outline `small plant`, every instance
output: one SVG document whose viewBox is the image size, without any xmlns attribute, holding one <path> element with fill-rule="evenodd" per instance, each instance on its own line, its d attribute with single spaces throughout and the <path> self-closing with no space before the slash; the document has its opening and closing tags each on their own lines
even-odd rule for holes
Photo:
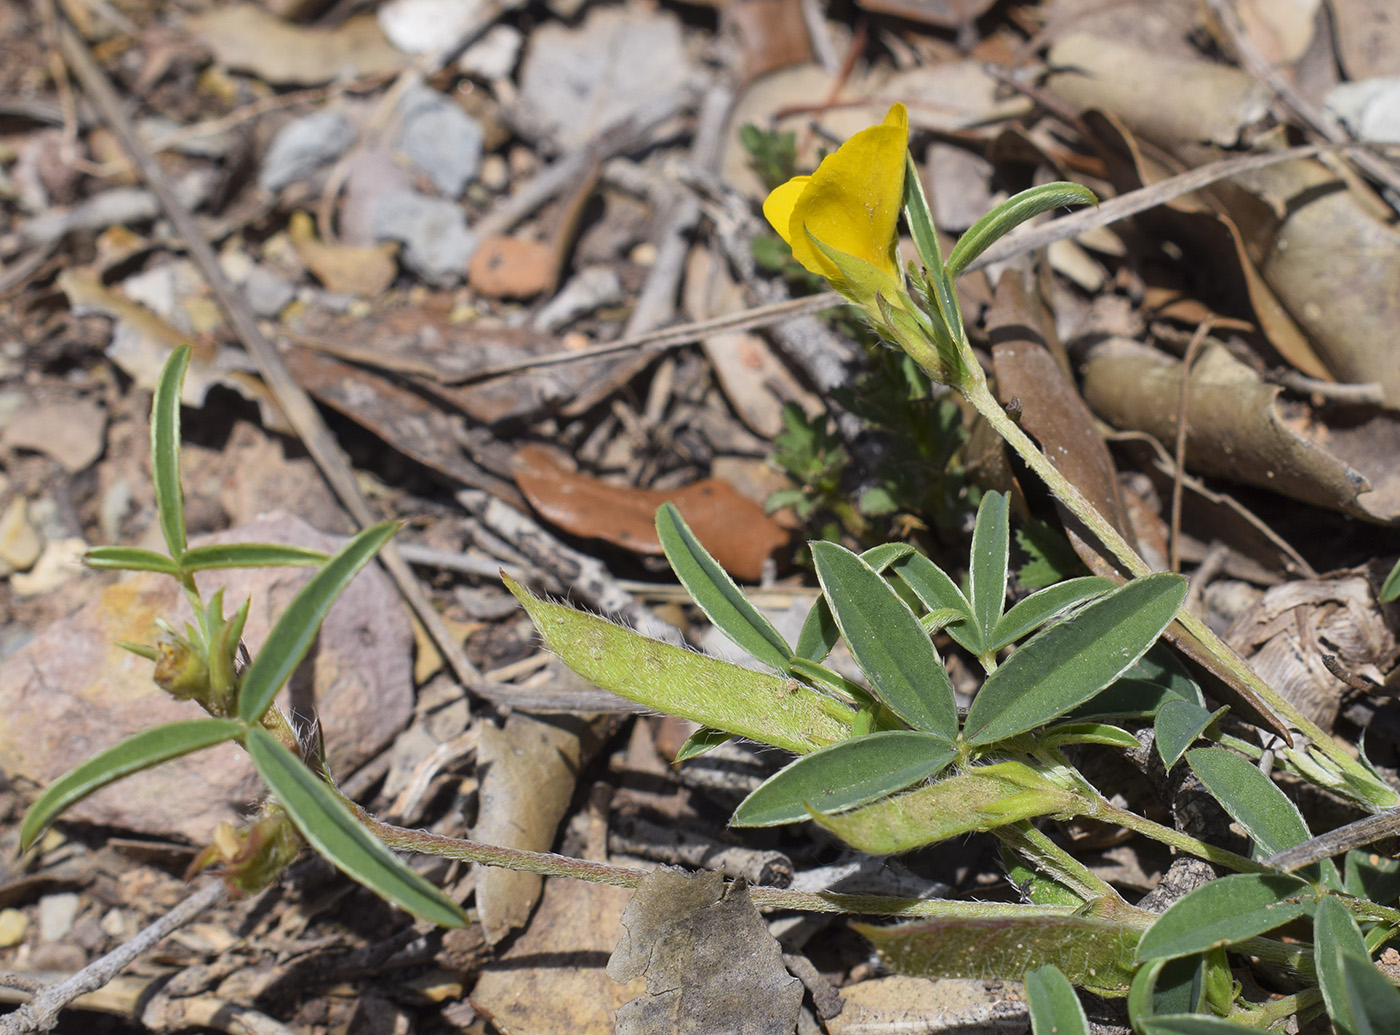
<svg viewBox="0 0 1400 1035">
<path fill-rule="evenodd" d="M 197 858 L 194 870 L 218 863 L 232 887 L 244 893 L 259 890 L 277 877 L 308 843 L 350 877 L 414 914 L 444 926 L 462 926 L 466 920 L 459 907 L 404 864 L 366 829 L 359 809 L 336 791 L 318 743 L 302 744 L 273 700 L 308 652 L 332 603 L 397 530 L 397 522 L 386 522 L 360 532 L 332 557 L 311 550 L 278 544 L 239 543 L 189 548 L 186 539 L 179 459 L 179 394 L 190 353 L 187 347 L 171 353 L 154 396 L 151 422 L 152 464 L 156 503 L 168 555 L 130 547 L 101 547 L 88 552 L 87 561 L 94 568 L 158 572 L 179 582 L 196 618 L 181 631 L 163 623 L 155 646 L 123 645 L 155 663 L 154 680 L 174 696 L 200 704 L 211 716 L 164 725 L 133 735 L 73 769 L 47 788 L 27 813 L 20 832 L 21 849 L 28 849 L 63 811 L 91 793 L 137 771 L 232 739 L 242 746 L 273 794 L 244 831 L 221 825 L 213 844 Z M 245 665 L 240 664 L 241 633 L 248 614 L 248 602 L 224 618 L 222 590 L 203 600 L 195 576 L 209 570 L 280 565 L 320 566 L 269 631 L 266 643 Z"/>
<path fill-rule="evenodd" d="M 1025 219 L 1065 204 L 1096 200 L 1077 184 L 1049 184 L 1013 197 L 973 225 L 944 260 L 907 146 L 907 114 L 897 103 L 882 124 L 857 133 L 814 172 L 775 187 L 763 209 L 800 264 L 838 289 L 879 333 L 935 380 L 961 393 L 1133 576 L 1124 582 L 1088 576 L 1059 581 L 1045 534 L 1024 537 L 1044 587 L 1006 609 L 1010 535 L 1007 499 L 988 492 L 978 510 L 965 586 L 907 544 L 887 543 L 856 553 L 832 541 L 809 544 L 821 594 L 791 645 L 712 559 L 670 504 L 657 512 L 658 537 L 679 580 L 711 622 L 768 671 L 749 669 L 650 640 L 605 620 L 540 598 L 506 578 L 550 648 L 585 678 L 634 702 L 702 724 L 679 755 L 688 758 L 733 735 L 789 750 L 797 757 L 746 797 L 732 816 L 734 826 L 773 826 L 811 819 L 858 850 L 897 853 L 977 830 L 1001 839 L 1026 904 L 927 902 L 929 918 L 896 927 L 857 926 L 898 970 L 929 975 L 1024 978 L 1036 1033 L 1087 1031 L 1072 985 L 1126 999 L 1135 1030 L 1156 1035 L 1256 1030 L 1325 1011 L 1346 1034 L 1400 1030 L 1400 994 L 1370 958 L 1400 927 L 1395 866 L 1352 852 L 1341 869 L 1316 855 L 1294 876 L 1270 861 L 1312 839 L 1297 806 L 1258 765 L 1259 746 L 1225 734 L 1195 683 L 1155 641 L 1175 621 L 1197 639 L 1239 691 L 1308 739 L 1281 749 L 1275 768 L 1377 810 L 1400 800 L 1371 765 L 1297 713 L 1182 606 L 1187 584 L 1177 575 L 1153 572 L 995 403 L 963 329 L 953 281 L 986 248 Z M 1151 723 L 1157 753 L 1167 768 L 1184 761 L 1253 842 L 1249 856 L 1226 851 L 1112 804 L 1077 770 L 1065 748 L 1141 750 L 1128 724 Z M 1030 821 L 1087 817 L 1124 827 L 1234 872 L 1182 898 L 1159 916 L 1131 905 Z M 809 495 L 829 495 L 837 455 L 818 429 L 802 423 L 779 448 L 805 460 Z M 974 658 L 986 676 L 963 717 L 932 636 L 941 633 Z M 1249 1001 L 1232 975 L 1230 952 L 1265 961 L 1295 987 L 1267 1002 Z M 824 663 L 842 639 L 867 681 L 854 683 Z M 1311 919 L 1313 944 L 1265 937 L 1288 923 Z M 896 253 L 901 214 L 921 259 L 902 270 Z"/>
</svg>

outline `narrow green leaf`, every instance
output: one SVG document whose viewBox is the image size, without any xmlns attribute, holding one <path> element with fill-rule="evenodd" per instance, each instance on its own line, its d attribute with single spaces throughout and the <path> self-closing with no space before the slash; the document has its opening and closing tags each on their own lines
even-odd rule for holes
<svg viewBox="0 0 1400 1035">
<path fill-rule="evenodd" d="M 814 815 L 817 822 L 854 848 L 873 854 L 895 854 L 973 832 L 983 832 L 1036 816 L 1055 815 L 1066 819 L 1076 814 L 1077 796 L 1020 762 L 1006 762 L 974 768 L 940 780 L 935 783 L 880 800 L 839 815 Z"/>
<path fill-rule="evenodd" d="M 429 882 L 402 863 L 384 844 L 373 837 L 339 796 L 261 726 L 248 728 L 245 746 L 258 771 L 312 847 L 350 877 L 414 915 L 443 927 L 465 927 L 466 919 L 460 908 Z"/>
<path fill-rule="evenodd" d="M 1340 1035 L 1389 1035 L 1400 1030 L 1400 991 L 1374 966 L 1359 928 L 1347 909 L 1332 896 L 1326 896 L 1318 905 L 1314 920 L 1315 939 L 1314 957 L 1319 985 L 1330 1017 Z"/>
<path fill-rule="evenodd" d="M 794 657 L 820 663 L 837 644 L 840 633 L 825 597 L 819 596 L 805 619 L 794 653 Z M 915 552 L 912 547 L 901 543 L 888 543 L 878 545 L 862 553 L 861 558 L 878 572 L 883 572 L 893 563 Z"/>
<path fill-rule="evenodd" d="M 853 655 L 883 703 L 914 728 L 941 735 L 951 742 L 957 734 L 957 712 L 952 684 L 931 641 L 918 620 L 885 579 L 859 557 L 837 544 L 813 541 L 811 548 L 816 572 L 837 624 Z"/>
<path fill-rule="evenodd" d="M 164 366 L 153 397 L 151 421 L 151 448 L 154 498 L 163 535 L 172 558 L 178 562 L 187 546 L 180 469 L 180 392 L 191 354 L 190 346 L 181 346 L 173 350 Z"/>
<path fill-rule="evenodd" d="M 1132 580 L 1082 608 L 1072 616 L 1038 633 L 989 676 L 970 706 L 963 734 L 972 745 L 990 744 L 1039 726 L 1089 700 L 1141 657 L 1171 621 L 1186 595 L 1186 581 L 1179 576 L 1163 573 Z"/>
<path fill-rule="evenodd" d="M 101 546 L 90 549 L 85 555 L 84 562 L 89 567 L 101 570 L 116 570 L 149 571 L 178 577 L 181 568 L 170 557 L 141 548 L 118 546 Z"/>
<path fill-rule="evenodd" d="M 400 523 L 390 520 L 361 531 L 342 547 L 297 593 L 271 630 L 264 644 L 245 672 L 240 686 L 238 703 L 239 717 L 250 723 L 258 721 L 308 652 L 328 612 L 347 585 L 397 531 Z"/>
<path fill-rule="evenodd" d="M 1112 590 L 1115 584 L 1111 579 L 1095 576 L 1085 576 L 1052 585 L 1031 594 L 1014 605 L 996 624 L 990 633 L 988 650 L 996 652 L 1027 635 L 1052 619 L 1078 605 Z"/>
<path fill-rule="evenodd" d="M 758 660 L 779 672 L 785 671 L 793 652 L 784 638 L 750 601 L 698 540 L 673 504 L 665 503 L 657 511 L 655 523 L 659 540 L 673 570 L 692 598 L 714 625 L 737 645 Z"/>
<path fill-rule="evenodd" d="M 239 542 L 241 543 L 212 544 L 191 548 L 182 556 L 182 567 L 187 571 L 260 567 L 313 566 L 326 562 L 330 557 L 323 552 L 304 547 L 282 544 Z"/>
<path fill-rule="evenodd" d="M 235 737 L 244 727 L 233 719 L 200 718 L 160 726 L 135 734 L 104 750 L 63 775 L 44 791 L 27 812 L 20 833 L 20 850 L 29 848 L 55 819 L 69 807 L 101 788 L 133 773 Z"/>
<path fill-rule="evenodd" d="M 952 917 L 918 921 L 893 927 L 876 927 L 858 923 L 850 925 L 872 942 L 884 960 L 897 972 L 916 976 L 1022 980 L 1028 968 L 1053 964 L 1074 984 L 1101 995 L 1120 996 L 1127 990 L 1133 974 L 1133 953 L 1141 932 L 1137 927 L 1096 917 L 1059 915 L 1047 910 L 1038 916 L 1034 907 L 1006 907 L 1006 915 L 974 918 Z"/>
<path fill-rule="evenodd" d="M 648 638 L 606 620 L 536 597 L 504 575 L 503 580 L 531 617 L 548 647 L 576 672 L 599 687 L 654 710 L 698 722 L 703 725 L 803 754 L 847 737 L 855 711 L 790 679 L 749 669 Z"/>
<path fill-rule="evenodd" d="M 1212 712 L 1191 701 L 1179 699 L 1172 699 L 1162 704 L 1154 719 L 1154 732 L 1156 747 L 1166 769 L 1170 769 L 1200 736 L 1226 709 L 1222 708 Z"/>
<path fill-rule="evenodd" d="M 1367 851 L 1350 851 L 1345 858 L 1345 892 L 1355 897 L 1364 898 L 1381 905 L 1394 905 L 1400 896 L 1400 860 L 1386 858 Z"/>
<path fill-rule="evenodd" d="M 892 571 L 910 587 L 921 602 L 931 611 L 946 609 L 958 611 L 966 616 L 966 621 L 945 626 L 945 631 L 961 646 L 977 657 L 986 653 L 971 604 L 950 577 L 927 557 L 915 552 L 892 566 Z"/>
<path fill-rule="evenodd" d="M 1259 1035 L 1260 1028 L 1247 1026 L 1224 1018 L 1203 1014 L 1167 1015 L 1155 1017 L 1142 1023 L 1141 1030 L 1144 1035 Z"/>
<path fill-rule="evenodd" d="M 1206 951 L 1217 946 L 1227 946 L 1274 929 L 1304 914 L 1312 898 L 1308 885 L 1299 879 L 1279 874 L 1232 874 L 1210 882 L 1171 905 L 1144 935 L 1138 949 L 1138 961 L 1159 957 L 1171 958 Z"/>
<path fill-rule="evenodd" d="M 1141 743 L 1127 730 L 1106 723 L 1088 722 L 1077 722 L 1053 725 L 1045 730 L 1041 742 L 1048 746 L 1059 747 L 1070 744 L 1095 744 L 1122 748 L 1128 750 L 1139 748 Z"/>
<path fill-rule="evenodd" d="M 1033 1035 L 1089 1035 L 1087 1018 L 1071 983 L 1061 970 L 1053 964 L 1046 964 L 1023 974 Z"/>
<path fill-rule="evenodd" d="M 926 269 L 941 274 L 943 269 L 941 249 L 937 238 L 936 227 L 921 181 L 919 171 L 911 154 L 906 153 L 906 165 L 903 202 L 906 222 L 921 262 Z"/>
<path fill-rule="evenodd" d="M 1071 205 L 1098 205 L 1098 198 L 1083 185 L 1067 182 L 1056 182 L 1040 185 L 1019 193 L 996 206 L 972 225 L 961 237 L 950 253 L 946 266 L 949 278 L 956 279 L 969 264 L 1000 238 L 1022 223 L 1036 216 L 1059 207 Z"/>
<path fill-rule="evenodd" d="M 1271 856 L 1309 840 L 1311 834 L 1298 808 L 1271 779 L 1245 758 L 1223 748 L 1203 748 L 1189 751 L 1186 756 L 1189 765 L 1209 791 L 1254 840 L 1260 856 Z"/>
<path fill-rule="evenodd" d="M 1400 561 L 1397 562 L 1384 581 L 1380 590 L 1379 599 L 1382 603 L 1388 603 L 1400 598 Z"/>
<path fill-rule="evenodd" d="M 799 758 L 765 781 L 738 806 L 730 822 L 733 827 L 773 826 L 807 820 L 811 811 L 829 814 L 843 811 L 903 790 L 945 768 L 956 756 L 950 741 L 936 734 L 911 731 L 888 731 L 840 742 Z"/>
<path fill-rule="evenodd" d="M 732 734 L 721 730 L 716 730 L 705 726 L 701 726 L 692 733 L 678 751 L 673 761 L 679 763 L 701 755 L 716 747 L 732 738 Z"/>
<path fill-rule="evenodd" d="M 1165 1014 L 1190 1014 L 1200 1009 L 1204 1001 L 1204 991 L 1206 958 L 1203 953 L 1171 959 L 1155 958 L 1144 965 L 1134 977 L 1127 1004 L 1130 1023 L 1136 1026 L 1156 1015 Z"/>
<path fill-rule="evenodd" d="M 974 616 L 984 643 L 990 643 L 993 629 L 1002 617 L 1005 599 L 1010 537 L 1009 514 L 1009 497 L 1005 494 L 989 490 L 983 497 L 978 510 L 972 542 L 969 573 L 971 602 Z"/>
</svg>

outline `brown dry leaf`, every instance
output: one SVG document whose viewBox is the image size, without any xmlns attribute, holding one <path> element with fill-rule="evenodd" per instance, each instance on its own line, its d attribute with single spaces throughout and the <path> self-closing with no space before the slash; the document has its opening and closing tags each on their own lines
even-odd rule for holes
<svg viewBox="0 0 1400 1035">
<path fill-rule="evenodd" d="M 166 577 L 140 573 L 109 586 L 78 611 L 41 632 L 0 667 L 0 771 L 42 787 L 127 734 L 204 714 L 195 705 L 172 698 L 153 684 L 151 663 L 115 646 L 115 639 L 149 644 L 156 634 L 155 617 L 165 617 L 178 627 L 191 617 L 178 584 Z M 293 692 L 314 694 L 333 773 L 351 772 L 380 751 L 412 715 L 411 634 L 405 611 L 386 574 L 371 565 L 355 579 L 330 611 L 313 654 L 292 681 Z M 263 789 L 244 752 L 230 743 L 134 775 L 76 805 L 66 814 L 76 820 L 205 843 L 219 820 L 235 821 Z M 311 575 L 307 568 L 265 568 L 201 574 L 204 592 L 227 586 L 227 610 L 251 597 L 253 601 L 244 637 L 256 651 L 272 622 Z M 291 514 L 269 514 L 251 524 L 191 543 L 250 541 L 294 543 L 332 552 L 336 543 Z"/>
<path fill-rule="evenodd" d="M 860 982 L 841 989 L 845 1005 L 841 1014 L 827 1021 L 828 1035 L 861 1035 L 898 1032 L 902 1035 L 936 1035 L 956 1031 L 1020 1033 L 1027 1030 L 1028 1011 L 1019 983 L 968 979 L 945 979 L 935 980 L 897 975 Z"/>
<path fill-rule="evenodd" d="M 622 985 L 608 977 L 603 968 L 618 935 L 619 924 L 632 894 L 631 890 L 559 878 L 545 880 L 543 894 L 533 922 L 511 945 L 500 959 L 485 965 L 470 997 L 472 1005 L 505 1035 L 613 1035 L 618 1008 L 643 990 L 641 978 Z"/>
<path fill-rule="evenodd" d="M 1288 497 L 1380 523 L 1400 522 L 1400 473 L 1393 460 L 1400 452 L 1400 424 L 1382 411 L 1351 430 L 1328 428 L 1322 416 L 1303 404 L 1280 402 L 1281 388 L 1260 381 L 1256 373 L 1219 346 L 1207 346 L 1191 370 L 1187 418 L 1188 437 L 1186 463 L 1188 468 L 1283 494 Z M 1146 432 L 1164 442 L 1175 441 L 1183 365 L 1176 359 L 1135 342 L 1119 340 L 1102 343 L 1092 352 L 1083 370 L 1083 395 L 1097 414 L 1116 427 Z M 1344 458 L 1336 449 L 1337 432 L 1352 448 Z"/>
<path fill-rule="evenodd" d="M 1400 25 L 1393 0 L 1330 0 L 1337 49 L 1347 76 L 1351 81 L 1383 76 L 1400 75 Z"/>
<path fill-rule="evenodd" d="M 283 351 L 283 361 L 290 375 L 315 398 L 344 414 L 411 458 L 463 484 L 476 487 L 497 487 L 500 481 L 476 465 L 464 453 L 452 418 L 419 394 L 356 366 L 305 348 L 294 348 Z"/>
<path fill-rule="evenodd" d="M 477 758 L 480 776 L 479 811 L 471 836 L 484 843 L 545 852 L 552 847 L 559 823 L 573 796 L 577 775 L 599 743 L 586 720 L 576 716 L 554 716 L 547 720 L 512 711 L 501 729 L 487 723 L 481 727 Z M 488 943 L 495 944 L 528 922 L 541 891 L 541 875 L 495 867 L 482 867 L 476 874 L 476 903 Z"/>
<path fill-rule="evenodd" d="M 1311 336 L 1329 376 L 1346 381 L 1381 383 L 1389 404 L 1400 405 L 1400 369 L 1388 344 L 1391 331 L 1400 321 L 1400 297 L 1392 288 L 1400 279 L 1400 234 L 1378 216 L 1374 200 L 1314 159 L 1272 165 L 1215 186 L 1209 192 L 1236 227 L 1246 274 L 1253 263 L 1286 314 Z M 1168 61 L 1142 49 L 1129 48 L 1101 38 L 1070 35 L 1052 49 L 1051 62 L 1075 69 L 1053 75 L 1048 85 L 1053 92 L 1082 107 L 1102 109 L 1121 118 L 1131 131 L 1169 150 L 1189 165 L 1203 164 L 1217 154 L 1207 143 L 1230 144 L 1263 113 L 1261 90 L 1245 73 L 1203 61 Z M 1273 338 L 1276 314 L 1250 287 L 1261 323 Z M 1287 343 L 1275 340 L 1283 353 L 1290 354 Z"/>
<path fill-rule="evenodd" d="M 788 533 L 757 504 L 739 495 L 728 483 L 712 477 L 677 489 L 651 490 L 617 486 L 567 468 L 548 448 L 529 444 L 517 451 L 514 458 L 516 483 L 541 517 L 577 536 L 602 539 L 644 555 L 661 555 L 663 551 L 655 531 L 655 512 L 662 503 L 673 502 L 709 553 L 733 576 L 744 581 L 758 581 L 765 562 L 788 541 Z"/>
<path fill-rule="evenodd" d="M 737 39 L 738 55 L 736 65 L 740 82 L 746 83 L 768 72 L 812 61 L 811 41 L 804 24 L 801 0 L 726 0 L 720 4 L 721 35 Z"/>
<path fill-rule="evenodd" d="M 645 877 L 620 921 L 624 933 L 607 966 L 607 974 L 620 982 L 646 976 L 648 992 L 619 1009 L 617 1035 L 650 1035 L 659 1031 L 683 1035 L 720 1032 L 744 1032 L 753 1035 L 792 1035 L 805 991 L 800 982 L 785 970 L 781 950 L 748 895 L 747 884 L 739 880 L 727 886 L 721 873 L 658 869 Z"/>
<path fill-rule="evenodd" d="M 526 299 L 550 290 L 557 281 L 558 262 L 556 249 L 549 244 L 502 235 L 482 241 L 472 256 L 467 275 L 470 286 L 479 293 L 491 297 Z"/>
<path fill-rule="evenodd" d="M 328 290 L 363 297 L 376 297 L 388 289 L 397 274 L 396 255 L 399 247 L 396 241 L 372 246 L 327 245 L 316 237 L 310 215 L 300 211 L 293 214 L 288 227 L 288 234 L 301 260 Z"/>
<path fill-rule="evenodd" d="M 71 475 L 87 469 L 103 453 L 107 420 L 105 409 L 92 399 L 60 399 L 30 398 L 25 401 L 4 429 L 0 439 L 7 448 L 19 448 L 45 454 L 53 458 Z"/>
<path fill-rule="evenodd" d="M 1236 11 L 1251 43 L 1271 66 L 1298 61 L 1313 43 L 1322 0 L 1241 0 Z"/>
<path fill-rule="evenodd" d="M 353 16 L 331 30 L 294 25 L 272 15 L 259 4 L 237 3 L 186 18 L 184 28 L 201 41 L 220 63 L 234 70 L 250 72 L 273 85 L 314 86 L 348 75 L 352 77 L 394 73 L 409 61 L 385 39 L 373 15 Z"/>
<path fill-rule="evenodd" d="M 857 0 L 858 6 L 865 10 L 943 29 L 953 29 L 969 24 L 990 9 L 995 0 Z"/>
</svg>

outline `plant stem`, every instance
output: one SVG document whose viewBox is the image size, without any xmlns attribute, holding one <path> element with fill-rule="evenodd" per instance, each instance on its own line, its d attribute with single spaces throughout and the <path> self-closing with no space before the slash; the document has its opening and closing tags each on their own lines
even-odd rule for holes
<svg viewBox="0 0 1400 1035">
<path fill-rule="evenodd" d="M 377 838 L 393 849 L 462 860 L 548 876 L 561 876 L 620 887 L 636 888 L 651 871 L 564 856 L 493 845 L 398 827 L 378 821 L 357 805 L 344 799 Z M 1025 906 L 1017 904 L 968 902 L 820 892 L 803 892 L 773 887 L 752 886 L 748 889 L 754 904 L 763 909 L 790 909 L 816 912 L 904 917 L 987 918 L 1010 916 L 1035 917 L 1069 915 L 1074 911 L 1071 906 Z"/>
<path fill-rule="evenodd" d="M 1259 873 L 1275 873 L 1275 869 L 1263 863 L 1214 846 L 1169 827 L 1154 822 L 1125 809 L 1118 808 L 1099 795 L 1090 796 L 1086 794 L 1082 800 L 1085 816 L 1105 822 L 1116 824 L 1214 864 L 1221 865 L 1238 872 Z"/>
<path fill-rule="evenodd" d="M 972 361 L 958 389 L 996 431 L 1132 576 L 1142 576 L 1152 573 L 1148 565 L 1068 478 L 1062 475 L 991 394 L 979 365 Z M 1334 739 L 1271 688 L 1197 616 L 1182 608 L 1175 619 L 1230 671 L 1233 676 L 1280 717 L 1307 737 L 1346 777 L 1346 790 L 1371 808 L 1388 807 L 1400 803 L 1400 795 L 1367 772 Z"/>
</svg>

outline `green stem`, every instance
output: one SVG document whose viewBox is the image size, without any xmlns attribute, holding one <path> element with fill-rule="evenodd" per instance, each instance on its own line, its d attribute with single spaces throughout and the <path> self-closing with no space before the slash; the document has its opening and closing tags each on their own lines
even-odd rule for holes
<svg viewBox="0 0 1400 1035">
<path fill-rule="evenodd" d="M 1104 822 L 1116 824 L 1214 864 L 1221 865 L 1238 872 L 1261 873 L 1272 873 L 1277 871 L 1263 863 L 1214 846 L 1169 827 L 1154 822 L 1125 809 L 1118 808 L 1097 794 L 1092 797 L 1085 795 L 1082 801 L 1084 815 Z"/>
<path fill-rule="evenodd" d="M 956 386 L 981 415 L 1132 576 L 1150 575 L 1150 567 L 1070 480 L 1060 473 L 991 394 L 979 365 L 972 361 L 961 384 Z M 1373 777 L 1349 755 L 1340 744 L 1260 679 L 1239 655 L 1192 613 L 1182 608 L 1176 620 L 1228 669 L 1234 677 L 1285 721 L 1306 736 L 1346 777 L 1346 785 L 1351 794 L 1372 808 L 1388 807 L 1400 802 L 1400 795 Z"/>
</svg>

